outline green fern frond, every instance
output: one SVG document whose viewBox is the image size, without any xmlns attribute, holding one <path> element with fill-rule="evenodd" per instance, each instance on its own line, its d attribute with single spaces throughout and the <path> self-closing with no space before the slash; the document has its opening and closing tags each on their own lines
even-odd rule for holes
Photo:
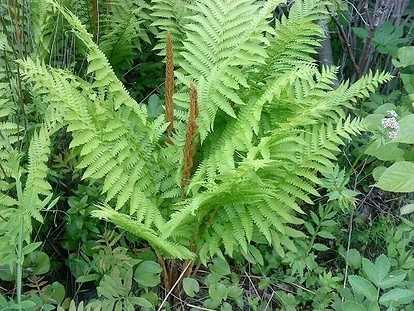
<svg viewBox="0 0 414 311">
<path fill-rule="evenodd" d="M 249 149 L 254 134 L 258 132 L 263 108 L 266 104 L 270 103 L 280 96 L 285 88 L 289 85 L 293 84 L 295 80 L 310 71 L 315 71 L 314 66 L 305 66 L 291 72 L 282 75 L 273 81 L 269 81 L 261 94 L 257 99 L 242 107 L 237 120 L 229 120 L 222 131 L 212 136 L 211 140 L 212 144 L 210 149 L 207 141 L 207 151 L 205 156 L 193 178 L 192 185 L 196 191 L 197 187 L 211 185 L 218 174 L 222 174 L 235 167 L 234 154 L 236 150 L 244 151 Z"/>
<path fill-rule="evenodd" d="M 141 42 L 150 43 L 149 32 L 149 25 L 151 18 L 148 13 L 150 6 L 144 1 L 122 1 L 111 4 L 111 14 L 108 15 L 105 25 L 106 29 L 99 41 L 99 47 L 105 54 L 117 73 L 124 69 L 131 67 L 136 52 L 141 49 Z"/>
<path fill-rule="evenodd" d="M 89 97 L 93 95 L 92 87 L 73 80 L 72 76 L 60 71 L 50 70 L 27 59 L 21 65 L 23 74 L 26 79 L 34 79 L 36 83 L 35 89 L 41 93 L 47 93 L 50 102 L 62 111 L 61 114 L 68 125 L 67 129 L 72 133 L 73 139 L 69 147 L 79 150 L 81 156 L 77 168 L 85 170 L 82 177 L 94 180 L 103 179 L 103 191 L 107 196 L 107 202 L 115 198 L 117 202 L 117 209 L 121 208 L 131 200 L 132 194 L 141 191 L 149 192 L 155 194 L 155 179 L 150 172 L 157 166 L 145 161 L 151 159 L 151 151 L 155 147 L 151 143 L 151 128 L 142 128 L 136 118 L 130 118 L 131 128 L 137 127 L 137 132 L 132 135 L 125 127 L 122 115 L 106 108 L 105 103 L 101 105 L 97 102 L 93 103 Z M 152 216 L 150 222 L 148 218 L 146 222 L 150 227 L 156 217 Z M 158 211 L 151 211 L 150 215 L 159 215 Z"/>
<path fill-rule="evenodd" d="M 154 49 L 158 51 L 160 55 L 165 55 L 166 41 L 166 36 L 168 32 L 171 33 L 173 41 L 174 49 L 177 53 L 174 53 L 174 63 L 177 63 L 180 58 L 180 53 L 183 49 L 183 43 L 185 39 L 185 35 L 184 28 L 188 17 L 192 14 L 190 5 L 193 0 L 152 0 L 151 3 L 152 3 L 151 7 L 152 11 L 151 15 L 154 20 L 151 25 L 159 29 L 157 36 L 158 42 Z"/>
<path fill-rule="evenodd" d="M 253 1 L 242 1 L 225 1 L 218 5 L 213 1 L 196 1 L 192 7 L 192 11 L 197 12 L 196 16 L 189 17 L 190 22 L 186 27 L 187 36 L 184 45 L 184 49 L 181 54 L 183 58 L 179 63 L 184 73 L 184 80 L 191 79 L 197 81 L 197 86 L 200 111 L 198 121 L 201 138 L 202 142 L 211 130 L 218 109 L 232 117 L 236 117 L 234 109 L 245 104 L 236 91 L 241 87 L 246 86 L 242 68 L 247 68 L 257 64 L 263 63 L 267 55 L 265 49 L 268 44 L 265 34 L 272 33 L 272 29 L 268 26 L 267 20 L 271 11 L 280 1 L 271 1 L 272 5 L 259 6 Z"/>
<path fill-rule="evenodd" d="M 29 159 L 29 163 L 27 171 L 27 179 L 24 192 L 30 197 L 39 195 L 39 194 L 47 196 L 51 193 L 51 187 L 46 180 L 48 169 L 47 164 L 50 151 L 49 147 L 50 143 L 49 135 L 46 129 L 43 126 L 39 131 L 34 133 L 29 149 L 28 153 Z"/>
<path fill-rule="evenodd" d="M 313 57 L 317 52 L 324 34 L 318 22 L 320 20 L 326 18 L 328 13 L 326 8 L 330 3 L 325 0 L 301 0 L 295 1 L 289 12 L 288 17 L 283 16 L 280 21 L 276 21 L 275 34 L 267 51 L 269 55 L 265 65 L 258 71 L 266 76 L 269 76 L 292 69 L 301 64 L 312 62 L 314 61 Z"/>
<path fill-rule="evenodd" d="M 132 234 L 149 242 L 154 248 L 158 249 L 167 255 L 175 258 L 184 259 L 193 259 L 195 255 L 190 251 L 186 248 L 173 242 L 167 240 L 162 238 L 154 231 L 145 226 L 139 222 L 134 220 L 127 216 L 123 214 L 117 212 L 107 206 L 97 206 L 101 209 L 95 210 L 92 214 L 93 216 L 98 218 L 108 220 L 110 221 L 122 229 Z"/>
<path fill-rule="evenodd" d="M 342 83 L 335 89 L 326 91 L 322 93 L 318 92 L 317 96 L 311 93 L 307 97 L 299 96 L 298 98 L 290 96 L 289 99 L 294 101 L 294 105 L 298 105 L 297 109 L 293 111 L 284 119 L 272 119 L 273 127 L 276 126 L 286 130 L 294 128 L 318 123 L 318 120 L 322 120 L 326 119 L 335 120 L 339 118 L 344 118 L 344 108 L 352 109 L 357 101 L 365 98 L 375 89 L 381 84 L 390 80 L 392 76 L 386 73 L 377 72 L 374 74 L 370 73 L 364 76 L 349 87 L 349 82 Z M 328 70 L 320 76 L 323 80 L 327 79 L 331 76 Z M 272 108 L 267 111 L 270 113 Z M 279 123 L 279 126 L 275 123 Z"/>
<path fill-rule="evenodd" d="M 108 60 L 103 52 L 99 48 L 97 44 L 92 40 L 92 36 L 88 33 L 85 27 L 77 17 L 72 13 L 58 4 L 53 0 L 46 0 L 58 10 L 72 27 L 75 34 L 86 46 L 89 52 L 87 58 L 89 63 L 87 72 L 93 74 L 95 79 L 94 86 L 107 89 L 108 95 L 111 96 L 111 102 L 114 108 L 117 109 L 122 105 L 129 107 L 140 119 L 143 124 L 146 124 L 147 113 L 145 108 L 137 104 L 135 100 L 130 95 L 123 85 L 116 76 Z"/>
</svg>

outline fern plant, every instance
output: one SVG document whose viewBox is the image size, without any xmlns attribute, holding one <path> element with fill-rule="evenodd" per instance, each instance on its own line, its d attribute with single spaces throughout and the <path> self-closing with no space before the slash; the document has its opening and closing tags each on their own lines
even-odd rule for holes
<svg viewBox="0 0 414 311">
<path fill-rule="evenodd" d="M 50 208 L 57 202 L 52 200 L 51 188 L 46 179 L 48 169 L 46 163 L 48 159 L 49 151 L 49 135 L 46 129 L 42 128 L 41 130 L 35 133 L 32 139 L 28 153 L 29 161 L 27 169 L 24 169 L 20 164 L 21 157 L 18 151 L 9 146 L 1 151 L 3 156 L 1 165 L 2 169 L 1 178 L 2 187 L 0 197 L 0 209 L 1 213 L 0 228 L 0 235 L 1 239 L 0 246 L 0 264 L 3 270 L 9 271 L 9 274 L 15 276 L 16 282 L 16 291 L 18 307 L 22 308 L 22 285 L 24 257 L 37 249 L 43 243 L 39 242 L 32 242 L 31 238 L 32 226 L 32 220 L 42 222 L 43 218 L 40 212 L 44 209 Z M 24 176 L 26 179 L 25 187 L 22 186 Z"/>
<path fill-rule="evenodd" d="M 36 122 L 41 112 L 31 111 L 32 105 L 27 104 L 26 93 L 20 75 L 20 65 L 16 63 L 17 59 L 30 54 L 37 54 L 35 45 L 29 40 L 30 34 L 30 23 L 23 4 L 19 0 L 14 2 L 0 5 L 0 154 L 0 267 L 2 280 L 15 281 L 17 302 L 10 302 L 10 308 L 21 310 L 29 308 L 30 303 L 23 296 L 22 279 L 28 276 L 28 271 L 24 269 L 24 264 L 27 268 L 30 259 L 25 261 L 26 255 L 41 256 L 48 258 L 46 254 L 35 251 L 41 246 L 42 242 L 32 242 L 32 222 L 37 221 L 42 223 L 43 219 L 41 212 L 56 203 L 52 198 L 51 187 L 46 180 L 48 170 L 47 163 L 49 154 L 50 128 Z"/>
<path fill-rule="evenodd" d="M 365 98 L 379 85 L 391 77 L 386 73 L 371 73 L 351 85 L 347 81 L 335 86 L 337 68 L 318 68 L 313 60 L 323 33 L 318 24 L 319 20 L 325 18 L 329 0 L 297 0 L 287 15 L 271 26 L 272 12 L 283 0 L 259 2 L 252 0 L 196 1 L 161 1 L 155 0 L 151 5 L 152 16 L 159 18 L 152 24 L 159 28 L 160 48 L 166 46 L 167 69 L 166 117 L 149 118 L 146 107 L 135 102 L 117 78 L 105 55 L 75 15 L 55 2 L 49 1 L 72 27 L 75 35 L 83 42 L 88 62 L 88 76 L 86 81 L 68 71 L 52 68 L 33 58 L 20 61 L 24 78 L 33 85 L 33 96 L 41 96 L 48 104 L 45 122 L 50 126 L 63 127 L 72 135 L 71 149 L 79 156 L 78 169 L 83 170 L 83 178 L 100 183 L 106 199 L 92 215 L 110 221 L 121 228 L 146 241 L 159 252 L 167 257 L 193 259 L 197 256 L 204 262 L 212 256 L 238 252 L 249 253 L 248 243 L 263 239 L 281 249 L 290 246 L 291 239 L 305 236 L 297 228 L 302 222 L 296 213 L 306 213 L 301 207 L 302 203 L 312 204 L 312 196 L 318 196 L 319 174 L 333 168 L 337 155 L 346 141 L 363 129 L 362 121 L 347 114 L 359 100 Z"/>
</svg>

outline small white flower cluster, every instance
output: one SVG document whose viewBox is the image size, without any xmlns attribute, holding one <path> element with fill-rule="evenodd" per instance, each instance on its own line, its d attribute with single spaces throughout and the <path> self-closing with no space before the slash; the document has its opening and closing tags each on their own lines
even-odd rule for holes
<svg viewBox="0 0 414 311">
<path fill-rule="evenodd" d="M 388 135 L 389 139 L 393 140 L 397 138 L 399 134 L 399 130 L 400 128 L 399 123 L 397 119 L 398 115 L 395 111 L 391 110 L 392 111 L 388 111 L 386 116 L 382 121 L 382 127 L 387 130 L 388 130 Z"/>
<path fill-rule="evenodd" d="M 399 124 L 397 120 L 394 118 L 387 118 L 389 117 L 382 119 L 382 125 L 384 129 L 397 129 L 399 128 Z"/>
</svg>

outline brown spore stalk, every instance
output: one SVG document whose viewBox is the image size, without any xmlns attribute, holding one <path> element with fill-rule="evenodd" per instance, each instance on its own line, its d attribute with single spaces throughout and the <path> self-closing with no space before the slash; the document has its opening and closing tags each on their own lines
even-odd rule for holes
<svg viewBox="0 0 414 311">
<path fill-rule="evenodd" d="M 167 34 L 166 49 L 166 58 L 165 81 L 165 112 L 166 120 L 168 124 L 167 131 L 167 142 L 171 143 L 171 138 L 173 133 L 174 127 L 174 107 L 173 98 L 175 85 L 174 76 L 174 61 L 173 56 L 174 56 L 172 35 L 169 31 Z"/>
<path fill-rule="evenodd" d="M 198 104 L 197 100 L 198 96 L 196 87 L 194 83 L 190 83 L 190 102 L 188 120 L 187 124 L 186 137 L 183 154 L 184 158 L 183 171 L 181 182 L 182 189 L 184 189 L 188 186 L 194 163 L 194 157 L 196 150 L 194 143 L 194 140 L 197 134 L 197 130 L 198 128 L 197 124 L 198 110 Z"/>
</svg>

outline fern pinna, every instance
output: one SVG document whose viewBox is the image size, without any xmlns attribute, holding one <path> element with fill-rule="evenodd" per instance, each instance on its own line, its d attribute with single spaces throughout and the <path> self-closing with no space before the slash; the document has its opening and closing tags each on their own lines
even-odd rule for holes
<svg viewBox="0 0 414 311">
<path fill-rule="evenodd" d="M 271 27 L 272 12 L 283 0 L 258 1 L 252 0 L 196 0 L 192 1 L 154 0 L 151 8 L 155 26 L 159 28 L 160 47 L 166 42 L 174 43 L 174 77 L 175 93 L 167 108 L 167 117 L 149 118 L 145 107 L 134 101 L 117 78 L 108 60 L 81 23 L 71 12 L 51 1 L 73 28 L 74 32 L 87 48 L 88 76 L 84 80 L 67 71 L 52 68 L 29 58 L 21 62 L 25 78 L 34 85 L 33 94 L 44 96 L 49 103 L 47 122 L 64 126 L 73 136 L 71 147 L 79 156 L 78 168 L 84 170 L 83 177 L 101 183 L 106 199 L 94 213 L 95 217 L 103 218 L 147 241 L 156 249 L 168 256 L 185 259 L 194 258 L 196 253 L 203 262 L 216 254 L 240 252 L 247 256 L 251 250 L 251 241 L 265 239 L 280 252 L 293 247 L 292 238 L 305 236 L 298 228 L 302 221 L 298 214 L 305 213 L 300 202 L 312 203 L 312 197 L 318 195 L 319 174 L 332 167 L 341 146 L 352 136 L 363 130 L 362 120 L 351 118 L 347 113 L 357 101 L 364 98 L 380 84 L 391 77 L 382 73 L 369 74 L 352 85 L 346 82 L 336 86 L 336 68 L 326 67 L 319 69 L 313 60 L 323 33 L 317 22 L 326 16 L 329 0 L 296 0 L 289 12 L 289 16 L 284 16 Z"/>
</svg>

